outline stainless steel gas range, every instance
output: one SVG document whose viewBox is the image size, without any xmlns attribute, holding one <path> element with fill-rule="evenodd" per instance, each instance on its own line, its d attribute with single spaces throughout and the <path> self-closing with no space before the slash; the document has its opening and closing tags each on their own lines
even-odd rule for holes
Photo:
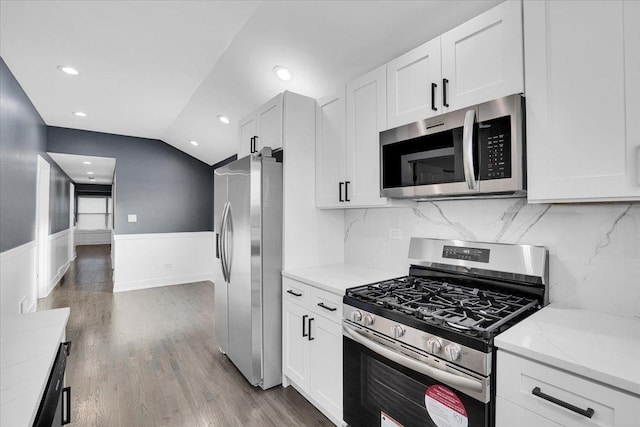
<svg viewBox="0 0 640 427">
<path fill-rule="evenodd" d="M 545 247 L 537 246 L 411 238 L 409 252 L 410 269 L 408 276 L 348 289 L 344 298 L 343 329 L 344 421 L 351 426 L 409 427 L 414 426 L 462 427 L 485 427 L 493 425 L 495 408 L 495 351 L 492 343 L 495 336 L 548 303 L 548 251 Z"/>
</svg>

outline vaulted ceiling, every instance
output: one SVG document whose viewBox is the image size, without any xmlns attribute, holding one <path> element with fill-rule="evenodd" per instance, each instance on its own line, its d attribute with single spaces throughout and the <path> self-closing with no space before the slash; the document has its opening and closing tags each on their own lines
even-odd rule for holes
<svg viewBox="0 0 640 427">
<path fill-rule="evenodd" d="M 0 5 L 0 54 L 48 125 L 159 139 L 209 164 L 213 164 L 235 153 L 238 121 L 279 92 L 290 90 L 315 98 L 328 94 L 350 80 L 421 44 L 497 4 L 500 0 L 378 1 L 2 1 Z M 275 65 L 287 66 L 295 75 L 289 83 L 278 80 L 272 70 Z M 70 77 L 56 69 L 61 65 L 71 65 L 81 73 Z M 227 116 L 231 123 L 226 125 L 217 120 L 218 114 Z M 86 118 L 73 115 L 78 111 L 86 113 Z"/>
</svg>

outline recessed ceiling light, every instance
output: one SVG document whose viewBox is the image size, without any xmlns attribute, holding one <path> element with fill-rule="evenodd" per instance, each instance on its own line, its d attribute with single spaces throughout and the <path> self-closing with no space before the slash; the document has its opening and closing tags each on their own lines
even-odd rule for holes
<svg viewBox="0 0 640 427">
<path fill-rule="evenodd" d="M 230 122 L 229 118 L 225 116 L 221 115 L 219 115 L 217 116 L 220 121 L 225 124 L 229 124 Z"/>
<path fill-rule="evenodd" d="M 199 145 L 197 141 L 191 140 L 190 143 L 195 146 L 198 146 Z"/>
<path fill-rule="evenodd" d="M 83 112 L 79 111 L 75 112 L 73 114 L 80 117 L 87 117 L 87 114 Z"/>
<path fill-rule="evenodd" d="M 292 79 L 293 75 L 291 71 L 285 67 L 281 66 L 275 66 L 273 69 L 274 72 L 279 79 L 283 81 L 288 81 Z"/>
<path fill-rule="evenodd" d="M 63 66 L 61 65 L 57 67 L 58 69 L 59 70 L 67 74 L 72 75 L 78 75 L 80 74 L 79 71 L 72 67 L 68 66 Z"/>
<path fill-rule="evenodd" d="M 90 165 L 93 163 L 90 161 L 83 161 L 82 163 L 86 165 Z"/>
<path fill-rule="evenodd" d="M 94 175 L 94 172 L 90 171 L 88 171 L 87 174 L 90 175 Z"/>
</svg>

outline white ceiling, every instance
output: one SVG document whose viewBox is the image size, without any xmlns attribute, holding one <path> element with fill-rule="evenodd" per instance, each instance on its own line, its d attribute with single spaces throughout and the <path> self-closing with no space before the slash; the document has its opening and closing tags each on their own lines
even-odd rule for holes
<svg viewBox="0 0 640 427">
<path fill-rule="evenodd" d="M 47 153 L 69 177 L 74 183 L 87 184 L 106 184 L 111 185 L 115 174 L 116 158 L 111 158 L 55 153 Z M 88 177 L 94 177 L 96 181 L 90 181 Z M 92 162 L 88 166 L 82 162 Z M 91 175 L 86 172 L 94 172 Z"/>
<path fill-rule="evenodd" d="M 334 90 L 348 81 L 419 45 L 497 4 L 501 0 L 374 1 L 9 1 L 1 0 L 0 5 L 0 53 L 48 125 L 159 139 L 211 165 L 235 153 L 238 120 L 279 92 L 289 90 L 316 98 Z M 287 83 L 277 80 L 272 70 L 275 65 L 285 65 L 293 71 L 294 79 Z M 59 72 L 56 67 L 63 64 L 75 66 L 82 73 L 74 78 Z M 217 120 L 217 114 L 226 114 L 232 121 L 226 126 Z M 73 116 L 72 111 L 84 111 L 89 115 L 84 118 Z M 199 141 L 198 147 L 189 144 L 190 140 Z"/>
</svg>

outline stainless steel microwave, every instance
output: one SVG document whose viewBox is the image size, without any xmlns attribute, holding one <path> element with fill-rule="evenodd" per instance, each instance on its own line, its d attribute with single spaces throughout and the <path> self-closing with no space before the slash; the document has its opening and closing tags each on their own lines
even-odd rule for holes
<svg viewBox="0 0 640 427">
<path fill-rule="evenodd" d="M 526 166 L 524 132 L 524 96 L 516 94 L 388 130 L 380 133 L 381 196 L 396 198 L 426 199 L 431 198 L 484 196 L 522 196 L 526 194 Z"/>
</svg>

